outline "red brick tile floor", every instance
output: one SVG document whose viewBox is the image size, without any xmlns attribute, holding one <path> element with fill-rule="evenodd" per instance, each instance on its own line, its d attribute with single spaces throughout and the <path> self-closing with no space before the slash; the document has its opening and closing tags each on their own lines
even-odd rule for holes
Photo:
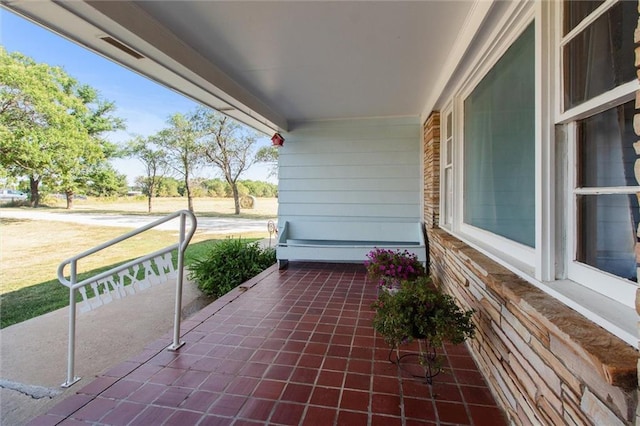
<svg viewBox="0 0 640 426">
<path fill-rule="evenodd" d="M 292 262 L 286 270 L 270 269 L 201 310 L 181 325 L 185 346 L 174 352 L 164 349 L 171 343 L 171 333 L 148 346 L 140 355 L 116 366 L 79 389 L 44 415 L 31 420 L 31 425 L 78 425 L 82 424 L 123 425 L 442 425 L 452 424 L 497 426 L 507 423 L 465 345 L 444 345 L 440 352 L 445 358 L 445 371 L 436 377 L 430 386 L 423 377 L 413 377 L 421 367 L 408 356 L 401 369 L 388 361 L 389 348 L 370 326 L 373 314 L 370 306 L 376 295 L 376 287 L 366 280 L 364 267 L 355 265 Z"/>
</svg>

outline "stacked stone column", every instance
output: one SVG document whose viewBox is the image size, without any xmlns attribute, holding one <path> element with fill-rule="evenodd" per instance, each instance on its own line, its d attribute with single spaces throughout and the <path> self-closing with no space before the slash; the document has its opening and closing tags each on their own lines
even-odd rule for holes
<svg viewBox="0 0 640 426">
<path fill-rule="evenodd" d="M 439 220 L 440 186 L 440 113 L 434 110 L 424 125 L 423 144 L 424 154 L 424 212 L 425 228 L 430 229 L 437 228 Z"/>
</svg>

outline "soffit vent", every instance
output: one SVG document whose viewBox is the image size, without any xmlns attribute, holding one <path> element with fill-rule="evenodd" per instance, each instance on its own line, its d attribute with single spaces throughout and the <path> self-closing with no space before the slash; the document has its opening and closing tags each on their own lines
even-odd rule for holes
<svg viewBox="0 0 640 426">
<path fill-rule="evenodd" d="M 101 37 L 101 41 L 102 40 L 136 59 L 142 59 L 145 57 L 140 54 L 122 43 L 115 39 L 109 36 L 104 36 L 106 37 Z"/>
</svg>

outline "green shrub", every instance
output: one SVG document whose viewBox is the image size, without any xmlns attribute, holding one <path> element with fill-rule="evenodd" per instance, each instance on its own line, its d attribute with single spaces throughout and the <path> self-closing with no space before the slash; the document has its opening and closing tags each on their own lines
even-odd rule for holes
<svg viewBox="0 0 640 426">
<path fill-rule="evenodd" d="M 252 243 L 241 239 L 226 239 L 214 245 L 204 257 L 193 262 L 189 267 L 189 279 L 193 279 L 204 293 L 215 297 L 219 297 L 261 272 L 276 262 L 276 257 L 274 248 L 262 249 L 257 241 Z"/>
</svg>

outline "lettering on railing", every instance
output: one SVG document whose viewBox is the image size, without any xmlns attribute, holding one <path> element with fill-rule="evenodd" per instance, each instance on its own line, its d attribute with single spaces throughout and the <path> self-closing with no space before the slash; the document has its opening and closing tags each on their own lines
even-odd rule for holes
<svg viewBox="0 0 640 426">
<path fill-rule="evenodd" d="M 135 264 L 124 270 L 102 279 L 90 283 L 85 286 L 78 289 L 84 302 L 79 306 L 79 312 L 86 312 L 109 303 L 116 299 L 120 299 L 159 284 L 163 284 L 176 277 L 177 273 L 172 261 L 171 253 L 167 253 L 162 256 L 158 256 L 150 260 L 146 260 L 140 263 Z M 89 298 L 87 292 L 87 286 L 92 288 L 94 296 Z"/>
</svg>

